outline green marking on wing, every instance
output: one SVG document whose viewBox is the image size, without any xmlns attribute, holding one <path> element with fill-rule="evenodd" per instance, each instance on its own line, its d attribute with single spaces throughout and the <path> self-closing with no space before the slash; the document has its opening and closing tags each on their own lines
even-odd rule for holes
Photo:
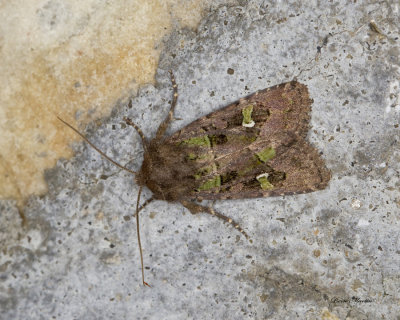
<svg viewBox="0 0 400 320">
<path fill-rule="evenodd" d="M 257 153 L 256 154 L 257 158 L 261 161 L 265 163 L 275 157 L 275 149 L 271 147 L 267 147 L 269 148 L 266 148 Z"/>
<path fill-rule="evenodd" d="M 257 139 L 257 135 L 243 134 L 225 135 L 227 134 L 219 134 L 217 135 L 206 135 L 195 137 L 189 138 L 178 142 L 178 145 L 182 145 L 190 147 L 204 147 L 211 148 L 222 145 L 230 143 L 231 144 L 250 144 Z M 195 154 L 192 152 L 187 155 L 188 160 L 195 160 L 200 158 L 200 154 Z"/>
<path fill-rule="evenodd" d="M 202 191 L 211 190 L 211 189 L 216 188 L 221 186 L 221 178 L 219 174 L 211 179 L 207 180 L 206 182 L 199 186 L 198 191 Z"/>
<path fill-rule="evenodd" d="M 268 190 L 273 189 L 274 186 L 269 182 L 268 178 L 268 174 L 262 174 L 256 177 L 256 178 L 259 182 L 263 190 Z"/>
<path fill-rule="evenodd" d="M 252 120 L 251 115 L 253 111 L 253 105 L 249 105 L 242 109 L 242 113 L 243 117 L 242 126 L 247 127 L 253 127 L 255 124 L 256 123 Z"/>
<path fill-rule="evenodd" d="M 253 142 L 257 139 L 257 136 L 255 135 L 247 136 L 249 135 L 238 135 L 240 136 L 235 136 L 233 137 L 241 142 L 248 143 L 249 143 L 249 144 Z"/>
<path fill-rule="evenodd" d="M 187 159 L 190 160 L 195 160 L 199 157 L 197 155 L 193 153 L 189 153 L 187 156 Z"/>
<path fill-rule="evenodd" d="M 276 153 L 275 154 L 275 149 L 271 147 L 268 147 L 254 154 L 255 155 L 251 158 L 249 160 L 246 164 L 246 166 L 241 168 L 238 172 L 239 177 L 240 176 L 245 176 L 247 175 L 257 168 L 261 166 L 265 166 L 266 163 L 270 160 L 275 157 Z"/>
<path fill-rule="evenodd" d="M 208 135 L 203 135 L 205 136 L 194 137 L 184 140 L 180 143 L 182 143 L 195 146 L 200 146 L 211 147 L 211 143 L 209 138 Z"/>
</svg>

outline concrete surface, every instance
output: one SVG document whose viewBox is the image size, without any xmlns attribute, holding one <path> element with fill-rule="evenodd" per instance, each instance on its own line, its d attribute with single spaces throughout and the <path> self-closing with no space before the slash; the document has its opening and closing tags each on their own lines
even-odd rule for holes
<svg viewBox="0 0 400 320">
<path fill-rule="evenodd" d="M 0 319 L 397 319 L 400 312 L 400 241 L 399 237 L 400 181 L 399 123 L 400 119 L 399 76 L 399 5 L 393 2 L 358 1 L 349 5 L 347 1 L 305 4 L 300 1 L 273 4 L 263 1 L 238 1 L 236 5 L 222 6 L 206 15 L 196 33 L 180 29 L 169 37 L 159 65 L 156 87 L 146 85 L 132 101 L 132 107 L 121 104 L 115 106 L 112 116 L 90 126 L 86 132 L 92 141 L 116 160 L 136 170 L 140 167 L 143 152 L 138 135 L 123 125 L 122 116 L 129 116 L 141 127 L 147 137 L 153 137 L 159 124 L 166 115 L 172 92 L 167 70 L 173 69 L 178 82 L 180 96 L 171 132 L 210 112 L 254 91 L 296 78 L 307 85 L 314 101 L 309 139 L 322 153 L 333 176 L 328 188 L 322 191 L 298 196 L 216 202 L 213 207 L 237 220 L 253 239 L 252 245 L 230 227 L 207 215 L 193 216 L 180 205 L 157 201 L 149 205 L 141 215 L 141 232 L 147 280 L 153 288 L 142 287 L 135 221 L 129 217 L 134 211 L 138 188 L 132 176 L 107 162 L 84 143 L 76 144 L 76 157 L 69 161 L 61 159 L 55 168 L 45 173 L 50 190 L 47 196 L 31 198 L 25 210 L 29 223 L 27 228 L 21 230 L 17 210 L 11 201 L 1 201 Z M 151 196 L 150 191 L 144 191 L 143 200 Z"/>
</svg>

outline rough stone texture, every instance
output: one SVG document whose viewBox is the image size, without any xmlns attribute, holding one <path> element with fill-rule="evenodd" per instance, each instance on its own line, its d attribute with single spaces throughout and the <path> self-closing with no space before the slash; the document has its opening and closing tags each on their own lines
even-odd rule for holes
<svg viewBox="0 0 400 320">
<path fill-rule="evenodd" d="M 42 198 L 32 198 L 26 208 L 29 225 L 26 229 L 19 228 L 19 217 L 12 202 L 2 202 L 1 206 L 0 315 L 2 319 L 222 319 L 393 319 L 400 314 L 400 249 L 398 212 L 400 208 L 399 175 L 400 168 L 399 135 L 400 110 L 399 85 L 399 5 L 392 2 L 359 1 L 350 4 L 346 1 L 304 5 L 302 1 L 274 4 L 262 1 L 238 2 L 236 6 L 222 6 L 206 15 L 196 34 L 182 29 L 169 37 L 157 74 L 158 85 L 145 87 L 132 101 L 132 108 L 119 104 L 110 118 L 89 128 L 86 133 L 93 142 L 115 159 L 135 170 L 140 167 L 143 151 L 137 134 L 123 124 L 122 117 L 129 116 L 142 128 L 146 136 L 153 137 L 158 126 L 167 113 L 172 90 L 166 70 L 173 68 L 179 87 L 180 98 L 171 132 L 208 113 L 254 91 L 295 78 L 307 85 L 314 100 L 309 140 L 321 150 L 333 175 L 329 187 L 322 191 L 298 196 L 215 202 L 215 208 L 237 220 L 253 239 L 252 245 L 230 227 L 207 215 L 192 216 L 182 206 L 155 201 L 141 213 L 141 232 L 147 279 L 153 288 L 142 288 L 135 222 L 130 217 L 134 210 L 138 188 L 131 175 L 111 165 L 85 144 L 76 144 L 76 157 L 70 161 L 60 160 L 55 168 L 46 172 L 50 192 Z M 151 196 L 148 191 L 143 194 L 144 199 Z"/>
</svg>

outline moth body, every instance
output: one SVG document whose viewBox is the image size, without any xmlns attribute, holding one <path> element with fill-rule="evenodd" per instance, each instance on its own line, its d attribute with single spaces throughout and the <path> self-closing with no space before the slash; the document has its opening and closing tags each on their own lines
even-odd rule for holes
<svg viewBox="0 0 400 320">
<path fill-rule="evenodd" d="M 153 198 L 173 202 L 188 201 L 266 197 L 309 192 L 325 188 L 330 178 L 330 174 L 317 150 L 306 141 L 312 100 L 308 97 L 308 91 L 305 85 L 293 81 L 259 91 L 210 114 L 198 119 L 170 136 L 157 137 L 145 144 L 144 161 L 136 179 L 139 185 L 148 187 L 153 193 Z"/>
<path fill-rule="evenodd" d="M 107 156 L 77 130 L 63 120 L 59 119 L 80 135 L 96 150 L 104 157 L 116 165 L 136 175 L 136 182 L 140 186 L 136 208 L 136 216 L 143 284 L 148 285 L 144 278 L 144 268 L 139 229 L 139 211 L 153 200 L 162 200 L 170 202 L 179 202 L 193 214 L 204 212 L 217 217 L 230 224 L 247 238 L 246 232 L 232 219 L 216 211 L 211 207 L 201 205 L 197 202 L 206 199 L 211 200 L 238 199 L 277 196 L 311 192 L 325 188 L 330 180 L 330 173 L 316 149 L 306 141 L 309 124 L 312 99 L 309 98 L 307 86 L 295 81 L 285 83 L 259 91 L 249 96 L 232 103 L 223 108 L 198 119 L 170 136 L 165 136 L 166 129 L 172 120 L 178 96 L 176 84 L 172 72 L 173 98 L 169 114 L 159 127 L 155 138 L 148 142 L 140 128 L 128 118 L 124 118 L 125 122 L 136 129 L 142 140 L 144 149 L 144 158 L 140 171 L 136 172 L 126 168 Z M 143 187 L 149 188 L 154 194 L 139 207 L 140 195 Z"/>
</svg>

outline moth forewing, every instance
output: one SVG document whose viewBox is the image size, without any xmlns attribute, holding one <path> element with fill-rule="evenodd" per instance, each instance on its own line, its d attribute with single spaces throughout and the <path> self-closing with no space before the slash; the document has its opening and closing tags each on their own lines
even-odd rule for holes
<svg viewBox="0 0 400 320">
<path fill-rule="evenodd" d="M 211 199 L 231 199 L 264 197 L 298 193 L 305 193 L 324 188 L 331 177 L 317 151 L 305 140 L 309 127 L 311 103 L 306 85 L 293 81 L 259 91 L 195 121 L 174 134 L 164 142 L 169 146 L 180 146 L 178 164 L 186 170 L 183 176 L 178 173 L 177 184 L 192 184 L 192 187 L 187 186 L 178 199 L 192 200 Z"/>
</svg>

